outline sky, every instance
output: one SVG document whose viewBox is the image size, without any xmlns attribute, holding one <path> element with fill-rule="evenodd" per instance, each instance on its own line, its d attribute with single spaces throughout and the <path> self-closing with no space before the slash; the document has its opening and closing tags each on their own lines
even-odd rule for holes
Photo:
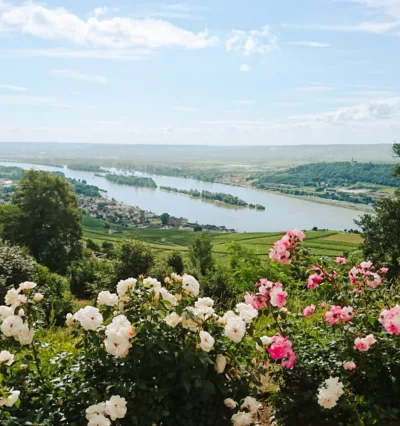
<svg viewBox="0 0 400 426">
<path fill-rule="evenodd" d="M 0 142 L 82 142 L 144 144 L 265 145 L 371 143 L 391 143 L 400 138 L 400 0 L 194 0 L 180 3 L 176 1 L 66 0 L 29 1 L 0 0 Z"/>
</svg>

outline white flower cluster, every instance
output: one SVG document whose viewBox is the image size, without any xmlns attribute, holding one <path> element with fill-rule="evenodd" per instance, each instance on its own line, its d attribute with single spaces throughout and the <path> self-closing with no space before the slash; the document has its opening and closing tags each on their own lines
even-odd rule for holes
<svg viewBox="0 0 400 426">
<path fill-rule="evenodd" d="M 12 337 L 22 345 L 28 345 L 32 343 L 34 334 L 34 331 L 30 329 L 28 323 L 23 321 L 22 318 L 25 314 L 22 306 L 27 303 L 31 290 L 37 286 L 37 284 L 33 282 L 24 282 L 20 284 L 18 289 L 12 288 L 6 293 L 5 300 L 5 305 L 0 306 L 0 320 L 2 323 L 0 328 L 3 334 L 7 337 Z M 32 300 L 37 303 L 41 301 L 44 296 L 40 293 L 35 293 Z M 17 308 L 19 308 L 17 313 L 15 312 Z"/>
<path fill-rule="evenodd" d="M 122 299 L 128 296 L 133 289 L 134 289 L 137 282 L 137 280 L 133 278 L 127 278 L 129 279 L 119 281 L 117 285 L 117 292 L 118 296 Z"/>
<path fill-rule="evenodd" d="M 126 356 L 131 346 L 132 346 L 129 339 L 133 338 L 135 335 L 135 329 L 124 315 L 119 315 L 114 317 L 111 324 L 107 325 L 105 329 L 106 338 L 104 342 L 105 348 L 108 353 L 118 358 L 122 358 Z"/>
<path fill-rule="evenodd" d="M 108 291 L 102 291 L 98 294 L 97 303 L 98 305 L 102 305 L 110 307 L 112 307 L 118 304 L 119 302 L 119 298 L 117 294 L 111 293 Z"/>
<path fill-rule="evenodd" d="M 246 426 L 251 425 L 254 421 L 254 416 L 262 405 L 253 397 L 247 396 L 240 407 L 241 410 L 248 410 L 246 411 L 239 411 L 233 415 L 231 419 L 234 426 Z M 238 406 L 237 402 L 230 398 L 224 399 L 224 403 L 229 409 L 234 409 Z"/>
<path fill-rule="evenodd" d="M 18 399 L 20 394 L 20 391 L 11 391 L 7 397 L 0 397 L 0 407 L 4 406 L 8 407 L 12 407 Z M 10 366 L 13 364 L 14 360 L 14 355 L 9 352 L 9 351 L 4 350 L 0 352 L 0 365 L 3 364 Z"/>
<path fill-rule="evenodd" d="M 344 393 L 343 388 L 343 384 L 340 382 L 338 377 L 334 378 L 330 377 L 329 379 L 325 380 L 324 385 L 318 389 L 318 404 L 324 408 L 330 409 L 336 406 L 338 400 L 343 393 Z"/>
<path fill-rule="evenodd" d="M 196 298 L 199 294 L 200 286 L 198 282 L 193 276 L 184 274 L 182 278 L 182 286 L 184 290 L 187 294 L 192 295 Z"/>
<path fill-rule="evenodd" d="M 88 421 L 88 426 L 110 426 L 111 424 L 110 418 L 113 421 L 124 418 L 127 412 L 127 403 L 125 399 L 117 395 L 111 397 L 108 401 L 99 403 L 91 406 L 86 409 L 86 418 Z"/>
</svg>

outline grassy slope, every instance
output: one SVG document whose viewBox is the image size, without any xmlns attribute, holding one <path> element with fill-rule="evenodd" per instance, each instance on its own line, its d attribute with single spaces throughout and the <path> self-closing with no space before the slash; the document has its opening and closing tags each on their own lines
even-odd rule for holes
<svg viewBox="0 0 400 426">
<path fill-rule="evenodd" d="M 124 237 L 135 237 L 148 243 L 156 250 L 165 251 L 180 250 L 178 251 L 187 252 L 188 246 L 196 236 L 196 233 L 190 231 L 147 229 L 130 229 L 112 226 L 118 231 L 110 235 L 105 228 L 102 221 L 89 217 L 85 217 L 83 225 L 84 227 L 84 236 L 93 240 L 99 244 L 106 240 L 111 242 L 115 242 Z M 235 242 L 239 243 L 245 247 L 253 250 L 260 256 L 265 257 L 273 243 L 283 235 L 283 232 L 263 232 L 258 233 L 222 234 L 210 233 L 214 244 L 214 252 L 217 258 L 225 258 L 228 254 L 229 245 Z M 344 252 L 357 249 L 362 240 L 360 236 L 355 234 L 346 234 L 341 232 L 331 231 L 308 231 L 305 246 L 311 248 L 312 252 L 317 255 L 338 256 L 343 255 Z"/>
</svg>

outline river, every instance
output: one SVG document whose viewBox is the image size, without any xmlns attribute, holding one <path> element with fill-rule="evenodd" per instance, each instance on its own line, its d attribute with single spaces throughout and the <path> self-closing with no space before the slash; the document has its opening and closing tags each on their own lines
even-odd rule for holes
<svg viewBox="0 0 400 426">
<path fill-rule="evenodd" d="M 159 186 L 169 186 L 181 189 L 194 189 L 228 193 L 238 197 L 249 203 L 260 204 L 266 207 L 266 211 L 259 211 L 192 198 L 184 195 L 150 188 L 139 188 L 112 183 L 101 177 L 96 176 L 91 172 L 77 171 L 66 168 L 62 169 L 55 167 L 22 163 L 0 162 L 3 166 L 16 166 L 26 169 L 35 169 L 49 171 L 62 171 L 67 177 L 86 180 L 88 184 L 95 185 L 102 189 L 106 190 L 109 198 L 159 214 L 166 212 L 173 216 L 186 218 L 191 222 L 202 224 L 223 225 L 230 229 L 234 229 L 240 232 L 284 231 L 296 227 L 306 230 L 316 227 L 324 229 L 341 230 L 352 228 L 356 228 L 354 222 L 363 212 L 326 204 L 322 204 L 276 194 L 254 189 L 187 179 L 137 173 L 142 176 L 151 176 Z"/>
</svg>

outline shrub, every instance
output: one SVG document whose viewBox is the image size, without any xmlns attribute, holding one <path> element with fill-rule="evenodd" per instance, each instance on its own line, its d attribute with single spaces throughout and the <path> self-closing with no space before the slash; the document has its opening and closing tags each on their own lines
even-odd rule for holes
<svg viewBox="0 0 400 426">
<path fill-rule="evenodd" d="M 174 251 L 168 256 L 167 260 L 167 264 L 172 268 L 174 272 L 180 275 L 183 273 L 184 269 L 184 263 L 182 255 L 179 251 Z"/>
<path fill-rule="evenodd" d="M 0 301 L 3 301 L 6 292 L 13 284 L 28 281 L 34 281 L 36 278 L 35 269 L 36 261 L 28 253 L 26 249 L 18 246 L 14 246 L 7 242 L 0 243 Z"/>
</svg>

